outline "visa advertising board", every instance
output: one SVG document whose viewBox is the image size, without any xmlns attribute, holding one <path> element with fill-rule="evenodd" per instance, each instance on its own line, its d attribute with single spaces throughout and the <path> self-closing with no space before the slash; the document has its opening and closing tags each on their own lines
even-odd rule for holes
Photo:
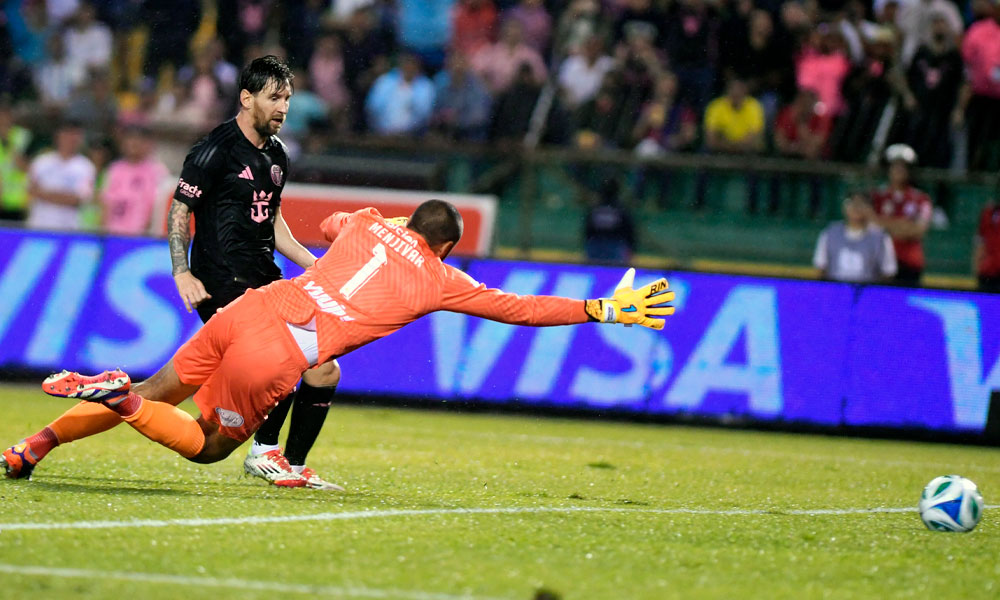
<svg viewBox="0 0 1000 600">
<path fill-rule="evenodd" d="M 434 313 L 342 359 L 342 392 L 569 408 L 835 426 L 880 426 L 974 433 L 984 430 L 991 391 L 1000 388 L 1000 297 L 982 294 L 679 272 L 638 272 L 638 283 L 665 274 L 677 296 L 677 310 L 664 331 L 594 324 L 551 328 L 520 328 L 453 313 Z M 195 315 L 186 313 L 174 289 L 166 243 L 159 240 L 0 230 L 0 366 L 32 370 L 63 369 L 96 371 L 119 366 L 139 377 L 153 373 L 201 325 Z M 610 295 L 622 269 L 471 259 L 454 263 L 482 283 L 520 294 L 551 294 L 583 298 Z M 298 274 L 295 267 L 279 259 L 288 276 Z"/>
</svg>

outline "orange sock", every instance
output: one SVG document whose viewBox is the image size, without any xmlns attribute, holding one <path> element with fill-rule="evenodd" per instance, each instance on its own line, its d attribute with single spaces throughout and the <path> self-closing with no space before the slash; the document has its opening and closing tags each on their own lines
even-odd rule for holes
<svg viewBox="0 0 1000 600">
<path fill-rule="evenodd" d="M 149 439 L 175 451 L 186 458 L 193 458 L 204 448 L 205 437 L 200 425 L 192 416 L 172 405 L 160 402 L 150 401 L 131 393 L 130 396 L 139 401 L 137 410 L 124 417 L 124 421 Z"/>
<path fill-rule="evenodd" d="M 122 422 L 122 418 L 112 410 L 102 404 L 84 401 L 79 403 L 68 410 L 48 426 L 57 435 L 59 444 L 64 444 L 103 432 L 112 428 Z"/>
</svg>

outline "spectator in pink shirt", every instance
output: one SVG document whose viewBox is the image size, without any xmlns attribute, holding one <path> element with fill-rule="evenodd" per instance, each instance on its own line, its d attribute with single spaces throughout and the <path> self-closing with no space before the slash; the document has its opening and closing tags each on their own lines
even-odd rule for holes
<svg viewBox="0 0 1000 600">
<path fill-rule="evenodd" d="M 954 123 L 958 126 L 968 119 L 968 168 L 976 170 L 994 170 L 1000 167 L 1000 100 L 1000 0 L 993 0 L 993 17 L 981 19 L 969 27 L 962 44 L 961 51 L 968 79 L 959 94 L 959 101 L 953 117 Z"/>
<path fill-rule="evenodd" d="M 149 129 L 137 126 L 129 126 L 122 132 L 121 147 L 124 156 L 110 164 L 104 188 L 99 194 L 103 210 L 103 224 L 106 231 L 113 234 L 138 235 L 147 233 L 160 190 L 160 186 L 168 174 L 167 168 L 153 156 L 153 140 Z"/>
<path fill-rule="evenodd" d="M 485 47 L 472 58 L 472 69 L 483 78 L 491 92 L 495 94 L 501 93 L 509 87 L 522 64 L 528 65 L 537 84 L 541 85 L 545 81 L 547 74 L 546 67 L 539 52 L 524 42 L 522 27 L 519 22 L 511 20 L 504 23 L 499 41 L 495 44 Z"/>
<path fill-rule="evenodd" d="M 552 19 L 546 10 L 542 0 L 521 0 L 517 5 L 505 11 L 503 15 L 503 22 L 516 21 L 522 26 L 523 36 L 526 43 L 540 53 L 544 53 L 548 47 L 552 30 Z"/>
<path fill-rule="evenodd" d="M 345 84 L 345 65 L 340 38 L 332 34 L 327 34 L 320 37 L 308 65 L 308 73 L 314 91 L 326 104 L 334 110 L 339 110 L 346 106 L 350 100 L 347 88 Z"/>
<path fill-rule="evenodd" d="M 461 0 L 454 8 L 452 18 L 452 29 L 451 50 L 460 52 L 463 56 L 472 56 L 485 47 L 489 46 L 495 40 L 497 19 L 497 11 L 492 0 Z"/>
<path fill-rule="evenodd" d="M 850 69 L 850 65 L 842 38 L 838 32 L 824 23 L 814 32 L 810 41 L 796 61 L 796 80 L 799 89 L 810 89 L 815 91 L 819 100 L 824 106 L 828 114 L 835 117 L 843 110 L 844 102 L 841 90 L 842 84 Z"/>
</svg>

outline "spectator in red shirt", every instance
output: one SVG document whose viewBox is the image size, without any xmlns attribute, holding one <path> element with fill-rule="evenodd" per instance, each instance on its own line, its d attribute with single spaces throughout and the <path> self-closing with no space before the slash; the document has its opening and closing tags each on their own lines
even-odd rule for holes
<svg viewBox="0 0 1000 600">
<path fill-rule="evenodd" d="M 827 143 L 832 129 L 832 120 L 825 105 L 820 102 L 816 93 L 810 89 L 804 89 L 799 91 L 794 100 L 780 111 L 775 123 L 774 142 L 779 154 L 785 157 L 809 160 L 815 160 L 825 156 Z M 819 208 L 821 196 L 821 183 L 818 177 L 809 176 L 810 200 L 809 210 L 811 216 L 815 216 Z M 771 200 L 773 209 L 781 196 L 780 191 L 780 178 L 776 177 L 771 182 Z"/>
<path fill-rule="evenodd" d="M 969 28 L 962 43 L 961 50 L 966 69 L 968 80 L 960 92 L 958 105 L 953 116 L 953 123 L 958 126 L 968 119 L 968 167 L 975 170 L 1000 168 L 1000 148 L 1000 92 L 1000 0 L 993 0 L 993 18 L 980 19 Z"/>
<path fill-rule="evenodd" d="M 471 56 L 483 48 L 492 44 L 495 39 L 498 14 L 492 0 L 461 0 L 454 8 L 452 18 L 452 28 L 451 51 L 457 51 L 466 56 Z"/>
<path fill-rule="evenodd" d="M 775 126 L 775 143 L 780 153 L 784 156 L 814 160 L 823 157 L 832 126 L 832 120 L 826 106 L 819 102 L 816 92 L 810 89 L 801 89 L 792 102 L 779 112 Z"/>
<path fill-rule="evenodd" d="M 910 181 L 910 169 L 917 161 L 916 153 L 909 145 L 895 144 L 887 148 L 885 155 L 888 166 L 888 185 L 872 192 L 877 224 L 883 227 L 892 237 L 898 264 L 895 280 L 899 283 L 909 285 L 918 285 L 925 266 L 925 260 L 922 241 L 928 230 L 932 214 L 932 201 L 926 193 L 914 187 Z"/>
<path fill-rule="evenodd" d="M 995 293 L 1000 293 L 1000 205 L 991 202 L 981 212 L 977 233 L 974 239 L 973 270 L 977 277 L 980 291 Z"/>
</svg>

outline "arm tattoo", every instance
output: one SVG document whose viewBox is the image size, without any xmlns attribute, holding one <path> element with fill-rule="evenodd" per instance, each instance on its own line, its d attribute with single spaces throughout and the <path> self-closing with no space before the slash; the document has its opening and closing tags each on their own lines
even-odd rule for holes
<svg viewBox="0 0 1000 600">
<path fill-rule="evenodd" d="M 176 275 L 188 271 L 188 250 L 190 239 L 190 216 L 189 207 L 173 199 L 170 209 L 168 219 L 168 240 L 172 263 L 172 274 Z"/>
</svg>

